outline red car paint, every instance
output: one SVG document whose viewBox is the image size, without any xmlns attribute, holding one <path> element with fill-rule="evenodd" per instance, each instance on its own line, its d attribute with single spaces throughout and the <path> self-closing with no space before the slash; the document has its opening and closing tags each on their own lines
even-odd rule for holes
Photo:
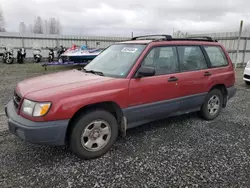
<svg viewBox="0 0 250 188">
<path fill-rule="evenodd" d="M 181 97 L 198 93 L 208 92 L 214 85 L 223 84 L 227 87 L 233 86 L 235 82 L 235 77 L 232 63 L 224 47 L 215 42 L 181 41 L 162 41 L 149 43 L 132 68 L 126 78 L 113 78 L 100 76 L 75 70 L 66 71 L 29 79 L 18 83 L 16 90 L 22 97 L 35 101 L 48 101 L 52 102 L 52 106 L 49 112 L 43 117 L 33 117 L 26 115 L 21 112 L 19 106 L 18 114 L 28 119 L 36 122 L 60 120 L 72 118 L 75 113 L 81 108 L 87 105 L 103 102 L 111 101 L 116 103 L 121 109 L 138 105 Z M 175 45 L 193 45 L 207 45 L 220 46 L 224 51 L 228 61 L 229 65 L 225 67 L 188 72 L 182 72 L 145 78 L 141 80 L 133 78 L 141 62 L 151 49 L 156 46 Z M 170 82 L 166 81 L 172 76 L 176 76 L 180 79 L 176 82 Z M 146 41 L 130 41 L 129 43 L 134 43 L 138 44 L 148 42 Z M 209 77 L 204 77 L 204 73 L 208 71 L 213 74 Z"/>
<path fill-rule="evenodd" d="M 48 101 L 52 102 L 52 106 L 49 112 L 46 116 L 37 118 L 31 117 L 21 113 L 19 108 L 19 113 L 24 117 L 31 120 L 36 121 L 49 121 L 67 119 L 71 118 L 75 112 L 85 105 L 101 102 L 112 101 L 118 104 L 121 108 L 125 108 L 127 105 L 129 79 L 118 79 L 106 77 L 103 77 L 91 74 L 84 73 L 80 71 L 74 70 L 63 72 L 42 76 L 40 77 L 34 78 L 18 83 L 17 87 L 17 91 L 25 98 L 35 101 Z"/>
</svg>

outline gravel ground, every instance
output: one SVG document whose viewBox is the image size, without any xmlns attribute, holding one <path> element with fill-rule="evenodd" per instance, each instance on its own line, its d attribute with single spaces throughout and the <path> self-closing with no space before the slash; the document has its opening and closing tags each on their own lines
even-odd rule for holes
<svg viewBox="0 0 250 188">
<path fill-rule="evenodd" d="M 216 120 L 209 122 L 202 120 L 195 114 L 180 116 L 142 126 L 128 131 L 127 138 L 119 138 L 112 150 L 102 157 L 94 160 L 84 161 L 72 155 L 66 147 L 48 147 L 29 144 L 19 140 L 6 131 L 6 118 L 0 115 L 0 124 L 3 128 L 0 131 L 0 187 L 85 187 L 130 187 L 227 187 L 249 187 L 250 183 L 250 148 L 249 144 L 250 140 L 250 120 L 249 116 L 250 102 L 250 88 L 247 88 L 241 80 L 241 70 L 239 70 L 238 78 L 238 91 L 236 96 L 229 102 L 227 107 Z M 12 71 L 10 74 L 1 69 L 1 73 L 8 77 L 3 79 L 9 83 L 4 84 L 5 89 L 1 88 L 1 94 L 0 98 L 1 102 L 6 102 L 12 95 L 13 87 L 17 81 L 26 77 L 41 74 L 41 70 L 31 74 L 27 72 Z M 20 76 L 12 75 L 19 72 Z M 3 82 L 1 78 L 1 87 Z"/>
</svg>

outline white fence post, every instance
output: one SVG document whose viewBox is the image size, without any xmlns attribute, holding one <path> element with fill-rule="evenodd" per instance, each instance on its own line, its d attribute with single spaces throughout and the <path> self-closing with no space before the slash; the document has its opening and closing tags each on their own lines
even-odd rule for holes
<svg viewBox="0 0 250 188">
<path fill-rule="evenodd" d="M 240 25 L 239 36 L 238 37 L 237 48 L 235 62 L 235 70 L 237 68 L 238 62 L 239 47 L 240 45 L 241 37 L 243 24 L 243 20 L 241 20 Z"/>
</svg>

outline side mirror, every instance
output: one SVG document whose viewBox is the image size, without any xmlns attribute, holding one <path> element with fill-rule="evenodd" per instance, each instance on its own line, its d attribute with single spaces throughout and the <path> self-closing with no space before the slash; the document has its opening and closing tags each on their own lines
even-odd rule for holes
<svg viewBox="0 0 250 188">
<path fill-rule="evenodd" d="M 156 68 L 147 66 L 144 66 L 140 67 L 136 75 L 136 78 L 147 77 L 156 75 L 155 74 L 155 69 Z"/>
</svg>

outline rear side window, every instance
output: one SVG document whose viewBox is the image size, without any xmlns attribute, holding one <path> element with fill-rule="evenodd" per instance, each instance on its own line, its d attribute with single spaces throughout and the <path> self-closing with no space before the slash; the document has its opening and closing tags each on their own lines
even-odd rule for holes
<svg viewBox="0 0 250 188">
<path fill-rule="evenodd" d="M 228 64 L 228 62 L 225 55 L 223 51 L 220 47 L 214 46 L 204 46 L 205 49 L 209 57 L 212 67 L 216 67 L 227 66 Z"/>
<path fill-rule="evenodd" d="M 192 71 L 206 69 L 208 66 L 205 58 L 200 47 L 198 46 L 179 46 L 177 47 L 179 56 L 180 64 L 180 70 L 183 72 L 188 71 Z"/>
</svg>

